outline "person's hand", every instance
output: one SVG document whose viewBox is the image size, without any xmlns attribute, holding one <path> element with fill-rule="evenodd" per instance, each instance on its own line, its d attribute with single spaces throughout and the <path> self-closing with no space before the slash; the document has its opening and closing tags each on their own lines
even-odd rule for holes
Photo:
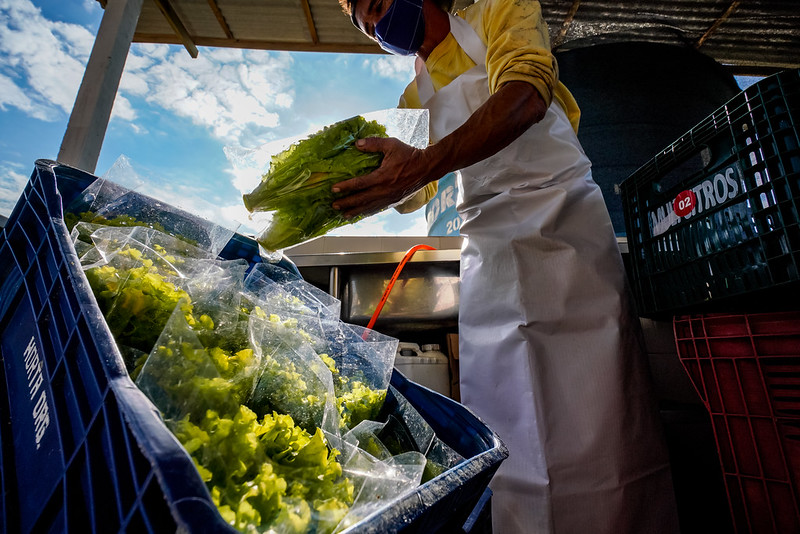
<svg viewBox="0 0 800 534">
<path fill-rule="evenodd" d="M 371 173 L 334 184 L 332 188 L 334 193 L 346 195 L 333 202 L 333 208 L 342 211 L 343 217 L 352 218 L 361 215 L 372 215 L 402 200 L 423 186 L 429 181 L 427 177 L 430 171 L 424 151 L 406 144 L 395 138 L 368 138 L 356 141 L 356 146 L 359 150 L 367 152 L 382 152 L 384 156 L 380 167 Z"/>
</svg>

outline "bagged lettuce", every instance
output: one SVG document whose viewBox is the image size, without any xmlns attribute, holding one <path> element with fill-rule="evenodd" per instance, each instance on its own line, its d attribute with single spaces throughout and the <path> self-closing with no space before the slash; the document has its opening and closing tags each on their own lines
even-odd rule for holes
<svg viewBox="0 0 800 534">
<path fill-rule="evenodd" d="M 266 250 L 275 251 L 324 234 L 338 227 L 354 222 L 358 219 L 345 219 L 331 206 L 336 196 L 330 191 L 333 184 L 351 178 L 369 173 L 379 167 L 383 157 L 383 153 L 365 153 L 355 148 L 355 141 L 362 138 L 387 136 L 385 127 L 375 121 L 367 121 L 363 116 L 357 116 L 326 127 L 273 157 L 268 171 L 253 191 L 243 196 L 244 205 L 249 212 L 266 211 L 274 212 L 268 227 L 257 239 Z"/>
<path fill-rule="evenodd" d="M 387 507 L 424 481 L 463 460 L 436 438 L 431 428 L 409 407 L 386 399 L 398 340 L 339 320 L 340 302 L 295 275 L 263 262 L 251 267 L 243 260 L 220 260 L 207 251 L 146 225 L 105 226 L 97 221 L 75 223 L 73 237 L 84 271 L 136 384 L 160 411 L 165 423 L 192 458 L 221 516 L 238 531 L 283 534 L 334 534 Z"/>
</svg>

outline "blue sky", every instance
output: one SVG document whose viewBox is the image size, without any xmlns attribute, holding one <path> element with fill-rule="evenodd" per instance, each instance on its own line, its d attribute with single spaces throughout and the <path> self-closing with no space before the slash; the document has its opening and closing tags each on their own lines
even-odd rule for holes
<svg viewBox="0 0 800 534">
<path fill-rule="evenodd" d="M 113 170 L 114 180 L 249 234 L 257 230 L 258 222 L 248 221 L 240 196 L 259 178 L 251 172 L 240 172 L 226 155 L 226 149 L 249 150 L 276 140 L 299 135 L 353 115 L 394 107 L 402 90 L 413 77 L 412 59 L 374 55 L 273 52 L 199 47 L 199 57 L 193 60 L 182 46 L 132 44 L 96 170 L 98 176 Z M 103 11 L 97 0 L 0 0 L 0 215 L 8 215 L 32 171 L 35 159 L 56 157 Z M 389 211 L 333 233 L 341 235 L 426 235 L 423 210 L 404 216 Z"/>
</svg>

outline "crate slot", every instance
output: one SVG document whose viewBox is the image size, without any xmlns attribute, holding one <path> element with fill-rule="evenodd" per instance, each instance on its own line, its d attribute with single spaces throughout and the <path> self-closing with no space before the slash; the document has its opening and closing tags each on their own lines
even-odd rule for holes
<svg viewBox="0 0 800 534">
<path fill-rule="evenodd" d="M 143 518 L 139 509 L 137 508 L 131 516 L 123 526 L 123 530 L 130 532 L 146 532 L 149 530 L 151 530 L 145 522 Z"/>
<path fill-rule="evenodd" d="M 772 483 L 768 485 L 769 494 L 769 498 L 772 508 L 772 517 L 775 523 L 775 527 L 774 532 L 784 533 L 800 531 L 800 520 L 793 505 L 794 496 L 792 490 L 788 485 Z"/>
<path fill-rule="evenodd" d="M 85 319 L 82 315 L 77 322 L 77 334 L 80 340 L 81 354 L 81 366 L 82 372 L 85 376 L 85 383 L 92 391 L 91 397 L 94 401 L 92 405 L 100 406 L 106 402 L 109 385 L 109 380 L 103 368 L 101 357 L 95 345 L 91 342 L 92 336 L 90 329 Z"/>
<path fill-rule="evenodd" d="M 125 432 L 115 397 L 109 396 L 103 406 L 102 412 L 98 417 L 104 417 L 104 424 L 107 429 L 107 440 L 103 443 L 108 449 L 104 451 L 107 456 L 116 492 L 116 499 L 117 505 L 122 512 L 121 517 L 125 516 L 133 507 L 137 497 L 131 461 L 125 437 Z"/>
<path fill-rule="evenodd" d="M 91 501 L 91 483 L 86 449 L 81 447 L 67 468 L 65 483 L 66 502 L 64 508 L 67 519 L 67 529 L 72 532 L 95 532 L 92 524 L 91 511 L 85 504 Z"/>
<path fill-rule="evenodd" d="M 118 532 L 121 520 L 118 506 L 119 498 L 109 498 L 112 496 L 116 497 L 117 487 L 113 480 L 114 466 L 110 452 L 111 447 L 108 436 L 108 430 L 105 424 L 105 419 L 101 416 L 93 421 L 87 437 L 86 446 L 88 457 L 94 459 L 89 468 L 91 481 L 90 486 L 92 494 L 91 499 L 82 505 L 92 511 L 94 524 L 96 532 Z M 103 506 L 94 506 L 93 502 L 102 502 Z M 104 495 L 103 499 L 97 498 Z"/>
<path fill-rule="evenodd" d="M 781 444 L 775 425 L 771 419 L 767 418 L 762 418 L 754 417 L 749 420 L 752 426 L 756 449 L 758 453 L 757 457 L 761 465 L 762 471 L 756 475 L 757 477 L 788 484 L 790 482 Z"/>
<path fill-rule="evenodd" d="M 40 316 L 38 323 L 39 329 L 41 333 L 42 353 L 45 362 L 45 366 L 48 370 L 52 370 L 56 368 L 55 354 L 58 354 L 63 348 L 60 342 L 60 336 L 59 336 L 50 304 L 49 302 L 46 308 Z"/>
<path fill-rule="evenodd" d="M 177 527 L 172 516 L 155 477 L 150 477 L 141 499 L 141 509 L 144 514 L 144 520 L 151 525 L 151 530 L 162 530 L 168 532 L 176 531 Z"/>
<path fill-rule="evenodd" d="M 34 532 L 67 532 L 65 506 L 64 489 L 60 486 L 53 493 L 44 507 L 40 516 L 37 522 L 31 530 Z"/>
<path fill-rule="evenodd" d="M 77 411 L 70 413 L 70 419 L 80 422 L 82 428 L 88 428 L 91 421 L 102 400 L 102 396 L 95 381 L 86 375 L 80 360 L 87 358 L 82 346 L 82 339 L 74 332 L 66 348 L 67 356 L 64 360 L 67 371 L 66 375 L 71 385 L 72 395 Z"/>
<path fill-rule="evenodd" d="M 75 402 L 75 393 L 62 360 L 61 364 L 54 371 L 51 380 L 51 386 L 57 418 L 57 426 L 59 433 L 63 457 L 66 461 L 72 457 L 83 435 L 83 426 L 81 421 L 72 415 L 80 412 Z"/>
<path fill-rule="evenodd" d="M 58 280 L 59 270 L 55 254 L 50 242 L 48 233 L 48 239 L 44 240 L 38 254 L 39 258 L 39 263 L 41 270 L 45 287 L 50 288 Z"/>
<path fill-rule="evenodd" d="M 53 290 L 50 296 L 50 300 L 48 307 L 51 314 L 42 322 L 48 325 L 53 348 L 59 351 L 47 356 L 52 358 L 54 354 L 60 353 L 61 349 L 67 344 L 74 322 L 68 303 L 68 295 L 69 289 L 65 289 L 62 281 L 60 279 L 54 286 Z"/>
</svg>

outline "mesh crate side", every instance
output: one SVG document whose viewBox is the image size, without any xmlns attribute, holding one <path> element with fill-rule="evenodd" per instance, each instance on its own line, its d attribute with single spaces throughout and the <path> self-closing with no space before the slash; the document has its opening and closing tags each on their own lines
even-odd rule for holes
<svg viewBox="0 0 800 534">
<path fill-rule="evenodd" d="M 800 293 L 800 182 L 800 71 L 794 70 L 777 74 L 752 86 L 735 97 L 645 164 L 621 184 L 631 261 L 632 288 L 642 315 L 666 315 L 690 311 L 712 311 L 723 306 L 766 305 L 764 301 L 779 299 L 788 304 Z"/>
</svg>

